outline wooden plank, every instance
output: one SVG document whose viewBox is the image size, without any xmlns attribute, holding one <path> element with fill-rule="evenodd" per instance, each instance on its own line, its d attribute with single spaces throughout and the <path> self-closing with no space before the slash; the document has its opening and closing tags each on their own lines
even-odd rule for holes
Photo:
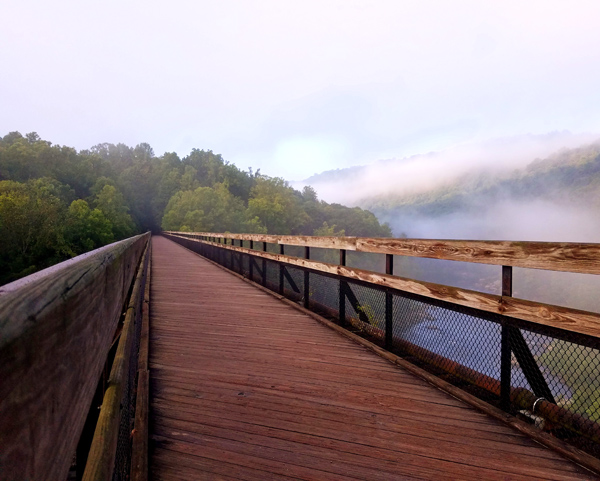
<svg viewBox="0 0 600 481">
<path fill-rule="evenodd" d="M 151 469 L 156 479 L 209 479 L 216 475 L 215 466 L 227 466 L 221 475 L 242 479 L 261 479 L 255 470 L 264 471 L 263 480 L 285 475 L 296 479 L 520 479 L 596 479 L 593 475 L 555 455 L 492 418 L 471 409 L 415 377 L 406 382 L 409 375 L 378 358 L 370 356 L 361 344 L 341 342 L 336 333 L 314 322 L 312 317 L 286 314 L 279 300 L 256 289 L 252 295 L 244 282 L 166 239 L 157 238 L 153 250 L 152 325 L 150 361 L 154 454 Z"/>
<path fill-rule="evenodd" d="M 138 378 L 136 394 L 136 403 L 134 429 L 132 437 L 131 470 L 130 479 L 134 481 L 146 481 L 148 477 L 149 435 L 149 373 L 148 368 L 149 346 L 149 309 L 150 293 L 151 271 L 151 259 L 149 259 L 147 269 L 144 292 L 144 299 L 142 312 L 139 353 L 138 356 Z M 151 245 L 150 243 L 148 256 L 151 257 Z"/>
<path fill-rule="evenodd" d="M 178 235 L 197 239 L 201 236 L 208 237 L 213 237 L 230 240 L 237 240 L 286 245 L 313 247 L 342 249 L 351 250 L 356 250 L 356 237 L 342 237 L 324 236 L 320 237 L 314 236 L 266 235 L 268 234 L 246 234 L 224 233 L 191 233 L 171 231 L 166 231 L 164 234 Z"/>
<path fill-rule="evenodd" d="M 509 297 L 500 296 L 449 286 L 421 281 L 349 267 L 298 258 L 290 256 L 250 250 L 245 248 L 227 245 L 218 245 L 220 248 L 254 255 L 263 258 L 342 277 L 352 280 L 357 280 L 418 295 L 496 314 L 504 315 L 518 319 L 543 325 L 596 337 L 600 337 L 600 314 Z M 210 245 L 217 245 L 212 243 L 206 243 Z"/>
<path fill-rule="evenodd" d="M 527 435 L 541 444 L 548 447 L 596 473 L 600 473 L 600 460 L 530 425 L 491 405 L 413 364 L 390 352 L 314 313 L 284 299 L 286 303 L 295 309 L 304 312 L 314 319 L 342 335 L 371 350 L 381 357 L 388 360 L 425 380 L 431 384 L 487 414 L 494 418 L 502 421 L 519 431 Z"/>
<path fill-rule="evenodd" d="M 255 433 L 258 426 L 269 426 L 274 429 L 291 433 L 293 437 L 302 432 L 307 435 L 344 440 L 352 440 L 359 429 L 364 442 L 372 446 L 391 449 L 393 444 L 403 442 L 410 446 L 410 451 L 415 452 L 419 445 L 423 450 L 422 455 L 432 454 L 437 450 L 449 449 L 458 454 L 486 448 L 494 453 L 485 461 L 489 466 L 489 461 L 494 459 L 502 461 L 504 454 L 531 458 L 531 464 L 555 463 L 556 455 L 549 451 L 541 455 L 537 451 L 531 452 L 524 447 L 532 446 L 531 441 L 522 439 L 521 443 L 507 442 L 506 433 L 502 436 L 498 435 L 493 439 L 482 437 L 472 438 L 467 431 L 458 436 L 450 429 L 431 431 L 430 425 L 425 423 L 426 415 L 416 416 L 412 419 L 408 418 L 396 423 L 386 424 L 360 422 L 358 419 L 369 420 L 369 416 L 357 417 L 357 424 L 349 422 L 345 414 L 343 419 L 339 411 L 330 417 L 313 416 L 313 413 L 294 409 L 293 403 L 281 403 L 281 410 L 271 410 L 272 415 L 267 422 L 264 418 L 264 409 L 267 403 L 262 399 L 258 400 L 251 396 L 243 403 L 218 402 L 210 397 L 168 395 L 155 399 L 152 407 L 172 419 L 190 420 L 221 427 L 226 420 L 235 423 L 242 423 L 245 429 Z M 430 447 L 435 442 L 435 448 Z"/>
<path fill-rule="evenodd" d="M 357 243 L 357 251 L 426 258 L 478 263 L 495 265 L 591 274 L 600 274 L 600 244 L 592 243 L 487 241 L 437 240 L 415 239 L 358 238 Z"/>
<path fill-rule="evenodd" d="M 226 239 L 249 240 L 290 245 L 351 250 L 362 252 L 376 253 L 496 265 L 591 274 L 600 274 L 600 243 L 539 242 L 451 240 L 410 239 L 388 238 L 293 236 L 280 236 L 268 235 L 168 232 L 169 234 L 196 239 L 202 236 L 208 236 Z"/>
<path fill-rule="evenodd" d="M 37 480 L 64 479 L 67 473 L 130 286 L 148 234 L 115 243 L 36 274 L 32 277 L 4 287 L 0 302 L 0 476 L 8 480 Z"/>
<path fill-rule="evenodd" d="M 148 424 L 149 402 L 149 370 L 138 370 L 138 377 L 136 403 L 135 425 L 132 439 L 131 473 L 130 479 L 134 481 L 144 481 L 148 479 L 149 428 Z"/>
<path fill-rule="evenodd" d="M 225 462 L 221 459 L 215 459 L 183 453 L 167 449 L 158 451 L 153 458 L 153 463 L 157 468 L 153 475 L 154 479 L 170 479 L 178 481 L 195 479 L 201 471 L 203 481 L 214 476 L 217 481 L 231 479 L 249 481 L 289 481 L 298 479 L 286 476 L 278 475 L 252 467 Z M 157 443 L 163 444 L 163 438 L 155 437 Z M 172 473 L 176 476 L 171 477 Z"/>
<path fill-rule="evenodd" d="M 472 439 L 481 439 L 502 442 L 508 450 L 515 446 L 531 445 L 531 441 L 516 434 L 507 434 L 504 426 L 492 421 L 486 416 L 455 419 L 444 415 L 444 410 L 431 411 L 429 416 L 416 417 L 413 410 L 396 410 L 392 413 L 386 407 L 375 411 L 369 405 L 351 406 L 343 406 L 344 418 L 351 424 L 357 426 L 386 426 L 391 430 L 401 430 L 414 432 L 421 437 L 435 439 L 438 433 L 447 434 L 458 428 L 467 438 L 469 444 Z M 278 393 L 276 398 L 271 391 L 264 389 L 253 389 L 251 396 L 235 396 L 244 388 L 232 384 L 216 383 L 204 383 L 200 394 L 189 380 L 180 380 L 157 377 L 153 397 L 154 401 L 169 400 L 171 396 L 182 396 L 214 402 L 216 406 L 221 405 L 223 410 L 235 410 L 237 406 L 252 406 L 257 407 L 269 403 L 270 409 L 275 411 L 309 415 L 317 419 L 338 420 L 340 415 L 340 407 L 331 402 L 323 403 L 321 399 L 311 399 L 306 396 L 296 396 L 290 393 Z M 554 453 L 548 451 L 543 457 L 555 457 Z M 457 438 L 456 442 L 462 443 L 462 438 Z M 431 388 L 427 387 L 431 393 Z"/>
<path fill-rule="evenodd" d="M 139 303 L 143 301 L 141 294 L 144 290 L 143 284 L 146 265 L 145 259 L 148 254 L 148 243 L 138 267 L 135 282 L 129 300 L 122 331 L 108 381 L 108 386 L 105 393 L 82 481 L 108 481 L 112 479 L 117 447 L 120 422 L 123 408 L 122 403 L 126 385 L 129 381 L 129 366 L 131 359 L 135 333 L 136 315 L 138 311 Z"/>
<path fill-rule="evenodd" d="M 289 442 L 297 451 L 299 442 L 301 450 L 334 459 L 342 459 L 353 464 L 373 467 L 379 465 L 387 468 L 387 479 L 397 479 L 398 474 L 415 476 L 419 479 L 454 480 L 506 479 L 506 474 L 489 469 L 483 469 L 465 465 L 459 466 L 455 463 L 439 460 L 432 457 L 426 458 L 408 453 L 399 453 L 390 449 L 364 445 L 357 443 L 341 441 L 319 436 L 312 436 L 266 427 L 249 425 L 227 421 L 221 425 L 234 434 L 247 434 L 269 438 L 276 438 L 281 437 Z M 185 425 L 173 420 L 167 419 L 164 427 L 172 426 L 180 429 Z M 516 475 L 509 479 L 532 479 L 529 477 Z M 198 430 L 212 426 L 202 423 Z M 206 417 L 202 416 L 199 420 L 203 421 Z M 459 470 L 460 477 L 456 476 Z"/>
<path fill-rule="evenodd" d="M 302 463 L 303 455 L 309 457 L 303 464 L 307 467 L 331 466 L 332 462 L 342 462 L 334 468 L 336 473 L 358 475 L 359 479 L 379 479 L 385 481 L 395 474 L 406 473 L 406 465 L 401 461 L 406 454 L 421 458 L 421 468 L 430 459 L 435 459 L 452 466 L 455 478 L 463 466 L 470 466 L 472 477 L 477 471 L 481 479 L 488 479 L 490 472 L 504 473 L 505 476 L 516 475 L 536 477 L 553 469 L 556 478 L 576 480 L 578 475 L 570 471 L 561 469 L 564 463 L 551 458 L 540 458 L 526 454 L 534 444 L 510 452 L 494 450 L 494 443 L 474 443 L 470 446 L 439 440 L 421 439 L 406 433 L 378 428 L 361 428 L 360 445 L 380 451 L 386 450 L 395 455 L 396 460 L 370 456 L 363 451 L 359 457 L 353 453 L 347 454 L 348 446 L 356 443 L 356 428 L 349 426 L 342 430 L 337 428 L 344 425 L 342 420 L 333 428 L 327 427 L 335 424 L 323 422 L 318 423 L 282 422 L 272 418 L 265 420 L 264 416 L 240 415 L 234 416 L 227 411 L 222 422 L 218 418 L 218 412 L 190 407 L 181 408 L 178 403 L 171 403 L 171 410 L 162 403 L 154 406 L 160 417 L 156 424 L 155 432 L 163 436 L 170 427 L 178 434 L 168 436 L 181 440 L 193 440 L 195 435 L 207 444 L 216 445 L 222 439 L 229 440 L 220 447 L 238 452 L 246 450 L 241 442 L 261 447 L 255 451 L 259 456 L 269 454 L 269 449 L 293 452 L 295 456 L 287 461 L 291 464 Z M 360 474 L 359 466 L 377 473 L 366 471 Z M 488 451 L 488 457 L 481 456 L 482 451 Z M 280 457 L 275 450 L 272 457 Z M 183 438 L 180 431 L 187 431 Z M 210 437 L 218 438 L 211 442 Z M 328 443 L 330 448 L 323 449 Z"/>
</svg>

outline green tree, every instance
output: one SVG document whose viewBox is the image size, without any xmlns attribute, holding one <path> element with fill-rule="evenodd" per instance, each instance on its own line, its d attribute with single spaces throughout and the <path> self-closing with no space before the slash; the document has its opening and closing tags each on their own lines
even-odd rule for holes
<svg viewBox="0 0 600 481">
<path fill-rule="evenodd" d="M 54 179 L 41 178 L 24 183 L 9 181 L 0 181 L 0 253 L 0 282 L 4 283 L 53 264 L 68 256 L 69 249 L 64 237 L 63 222 L 67 204 L 66 200 L 70 193 L 69 189 Z"/>
<path fill-rule="evenodd" d="M 136 229 L 132 219 L 128 212 L 129 209 L 125 202 L 124 198 L 120 191 L 114 186 L 106 184 L 97 195 L 94 203 L 96 208 L 109 220 L 112 226 L 112 231 L 113 235 L 116 240 L 124 239 L 133 235 Z"/>
<path fill-rule="evenodd" d="M 345 229 L 336 230 L 336 225 L 329 226 L 325 221 L 321 227 L 314 230 L 313 235 L 316 236 L 322 236 L 341 237 L 345 236 Z"/>
<path fill-rule="evenodd" d="M 200 232 L 204 231 L 211 232 L 239 232 L 247 223 L 246 211 L 242 201 L 231 194 L 224 184 L 220 183 L 212 187 L 199 187 L 194 190 L 182 191 L 176 193 L 168 203 L 162 222 L 162 229 Z"/>
<path fill-rule="evenodd" d="M 72 202 L 68 209 L 65 224 L 65 239 L 73 255 L 78 255 L 107 244 L 114 240 L 111 223 L 106 217 L 100 209 L 91 209 L 85 200 L 80 199 Z"/>
<path fill-rule="evenodd" d="M 261 177 L 256 179 L 256 185 L 252 188 L 248 208 L 250 217 L 257 217 L 266 228 L 268 233 L 282 235 L 300 233 L 302 226 L 310 220 L 302 207 L 300 194 L 290 187 L 288 182 L 280 178 Z"/>
</svg>

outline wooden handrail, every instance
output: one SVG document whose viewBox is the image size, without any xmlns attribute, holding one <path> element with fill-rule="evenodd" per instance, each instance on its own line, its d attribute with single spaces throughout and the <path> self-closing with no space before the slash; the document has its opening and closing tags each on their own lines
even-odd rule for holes
<svg viewBox="0 0 600 481">
<path fill-rule="evenodd" d="M 261 258 L 338 276 L 403 291 L 433 299 L 510 317 L 547 326 L 600 338 L 600 314 L 564 307 L 546 304 L 510 297 L 494 295 L 466 289 L 373 272 L 361 269 L 283 255 L 195 239 L 199 242 L 232 251 L 253 255 Z M 187 233 L 169 234 L 187 237 Z"/>
<path fill-rule="evenodd" d="M 142 319 L 136 319 L 136 315 L 142 306 L 143 300 L 142 295 L 145 289 L 143 282 L 145 275 L 145 264 L 149 249 L 149 245 L 147 245 L 138 269 L 136 277 L 127 308 L 123 328 L 112 366 L 106 390 L 83 477 L 83 481 L 108 481 L 112 479 L 115 461 L 120 424 L 122 417 L 124 394 L 130 381 L 130 365 L 132 358 L 132 351 L 135 344 L 135 325 Z M 124 399 L 127 404 L 129 399 Z"/>
<path fill-rule="evenodd" d="M 112 244 L 4 287 L 0 303 L 0 478 L 4 480 L 54 480 L 65 479 L 120 317 L 143 250 L 149 238 L 149 233 Z"/>
<path fill-rule="evenodd" d="M 249 241 L 288 245 L 351 250 L 361 252 L 365 252 L 486 264 L 590 274 L 600 274 L 600 243 L 536 242 L 451 240 L 350 237 L 285 236 L 250 234 L 210 233 L 196 233 L 169 231 L 167 233 Z"/>
</svg>

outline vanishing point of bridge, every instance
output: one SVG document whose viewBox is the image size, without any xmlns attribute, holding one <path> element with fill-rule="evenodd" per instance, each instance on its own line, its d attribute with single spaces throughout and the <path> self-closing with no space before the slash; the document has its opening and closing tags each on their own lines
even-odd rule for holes
<svg viewBox="0 0 600 481">
<path fill-rule="evenodd" d="M 529 389 L 517 386 L 515 364 L 526 365 L 532 359 L 518 350 L 530 344 L 535 312 L 526 301 L 509 301 L 510 271 L 504 269 L 504 305 L 498 314 L 483 304 L 494 297 L 458 289 L 436 290 L 435 285 L 393 277 L 393 259 L 388 255 L 385 275 L 346 266 L 346 253 L 357 240 L 267 238 L 242 239 L 211 234 L 191 235 L 171 233 L 163 237 L 139 237 L 111 248 L 29 282 L 6 286 L 0 298 L 2 336 L 0 343 L 0 480 L 47 479 L 264 480 L 541 479 L 564 480 L 597 479 L 598 462 L 587 442 L 566 443 L 574 434 L 592 444 L 598 424 L 538 394 L 547 388 L 549 398 L 555 393 L 537 369 L 520 366 Z M 431 302 L 434 309 L 450 309 L 449 297 L 461 305 L 454 312 L 497 323 L 499 376 L 478 372 L 416 344 L 395 323 L 404 315 L 420 316 L 418 309 L 401 304 L 399 295 L 413 303 Z M 569 341 L 593 353 L 595 314 L 558 307 L 549 315 L 555 324 L 578 315 L 581 322 L 569 324 Z M 332 243 L 341 253 L 335 270 L 330 257 L 318 262 L 308 249 L 306 242 Z M 528 410 L 561 428 L 547 433 L 512 415 Z M 305 255 L 286 256 L 282 245 L 288 242 Z M 24 303 L 24 288 L 46 300 Z M 541 336 L 560 335 L 557 325 L 545 325 Z M 458 379 L 475 387 L 468 393 L 450 383 Z M 88 276 L 94 276 L 79 292 L 69 297 Z M 500 315 L 515 320 L 513 325 L 493 317 Z M 43 313 L 56 302 L 58 312 Z M 433 368 L 424 370 L 427 356 Z M 394 282 L 405 282 L 401 291 Z"/>
</svg>

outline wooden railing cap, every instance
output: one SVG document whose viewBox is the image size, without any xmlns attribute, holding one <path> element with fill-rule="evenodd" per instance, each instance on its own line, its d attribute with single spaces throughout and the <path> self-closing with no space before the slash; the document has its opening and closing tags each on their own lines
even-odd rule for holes
<svg viewBox="0 0 600 481">
<path fill-rule="evenodd" d="M 423 239 L 385 238 L 351 237 L 330 237 L 218 233 L 197 233 L 169 231 L 172 235 L 198 236 L 298 246 L 350 250 L 354 251 L 446 260 L 485 264 L 589 274 L 600 274 L 600 243 L 509 241 L 449 240 Z"/>
</svg>

